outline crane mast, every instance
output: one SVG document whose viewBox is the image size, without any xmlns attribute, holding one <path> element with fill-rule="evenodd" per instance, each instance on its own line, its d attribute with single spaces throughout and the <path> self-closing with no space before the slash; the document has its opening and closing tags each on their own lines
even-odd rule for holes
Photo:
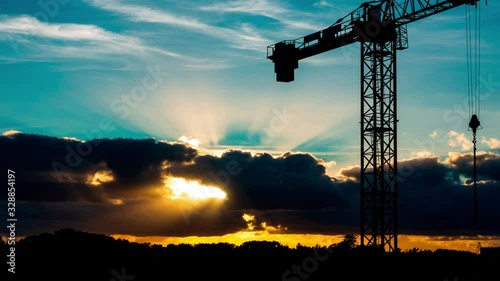
<svg viewBox="0 0 500 281">
<path fill-rule="evenodd" d="M 398 173 L 397 160 L 397 73 L 396 60 L 397 50 L 408 49 L 407 24 L 448 10 L 465 4 L 476 5 L 479 0 L 408 0 L 404 1 L 381 0 L 366 2 L 356 9 L 327 28 L 297 39 L 282 41 L 267 47 L 267 56 L 274 64 L 277 82 L 294 82 L 294 70 L 298 68 L 300 60 L 354 43 L 360 42 L 361 48 L 361 105 L 360 190 L 360 230 L 361 246 L 377 246 L 389 251 L 397 250 L 398 221 L 397 210 Z"/>
</svg>

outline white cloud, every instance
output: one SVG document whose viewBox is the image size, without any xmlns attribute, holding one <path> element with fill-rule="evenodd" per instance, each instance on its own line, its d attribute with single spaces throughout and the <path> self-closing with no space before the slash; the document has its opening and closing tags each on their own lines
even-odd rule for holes
<svg viewBox="0 0 500 281">
<path fill-rule="evenodd" d="M 332 160 L 333 161 L 323 162 L 325 161 L 321 161 L 318 163 L 322 165 L 326 168 L 329 169 L 335 167 L 337 164 L 337 162 Z"/>
<path fill-rule="evenodd" d="M 453 130 L 448 133 L 449 140 L 448 141 L 448 145 L 451 147 L 459 147 L 463 150 L 469 150 L 473 148 L 473 144 L 471 139 L 470 139 L 463 133 L 459 133 Z"/>
<path fill-rule="evenodd" d="M 500 139 L 491 138 L 487 139 L 484 137 L 483 136 L 482 142 L 488 145 L 490 149 L 500 149 Z"/>
<path fill-rule="evenodd" d="M 154 23 L 158 23 L 175 26 L 193 31 L 223 40 L 232 44 L 235 48 L 251 50 L 262 52 L 263 49 L 269 45 L 269 41 L 263 37 L 255 30 L 248 25 L 240 25 L 239 28 L 233 29 L 215 26 L 207 24 L 195 18 L 175 15 L 166 11 L 154 10 L 144 6 L 124 4 L 115 0 L 106 1 L 88 0 L 90 4 L 98 8 L 127 16 L 132 21 Z"/>
<path fill-rule="evenodd" d="M 429 137 L 434 138 L 438 136 L 438 132 L 439 131 L 435 130 L 429 134 Z"/>
<path fill-rule="evenodd" d="M 263 16 L 274 19 L 291 28 L 314 31 L 324 28 L 324 26 L 320 26 L 316 24 L 304 21 L 303 22 L 304 15 L 302 12 L 300 17 L 297 12 L 285 8 L 283 4 L 280 5 L 279 1 L 261 0 L 234 0 L 230 1 L 220 2 L 217 3 L 201 7 L 200 10 L 222 13 L 244 13 Z"/>
<path fill-rule="evenodd" d="M 138 39 L 109 32 L 95 25 L 73 24 L 51 24 L 38 21 L 36 18 L 26 15 L 15 17 L 8 17 L 0 21 L 0 31 L 10 33 L 36 36 L 62 40 L 69 40 L 73 41 L 86 40 L 116 42 L 125 45 L 135 45 L 139 44 Z"/>
<path fill-rule="evenodd" d="M 210 29 L 210 26 L 207 25 L 194 18 L 184 17 L 179 16 L 162 11 L 152 9 L 147 7 L 136 5 L 130 5 L 124 4 L 118 1 L 112 0 L 107 1 L 89 0 L 88 2 L 92 5 L 98 8 L 128 16 L 132 21 L 156 23 L 170 24 L 173 25 L 196 29 Z"/>
<path fill-rule="evenodd" d="M 232 1 L 228 1 L 215 3 L 211 5 L 203 6 L 199 9 L 204 11 L 227 12 L 233 12 L 246 13 L 265 16 L 267 17 L 274 18 L 279 15 L 291 12 L 282 6 L 283 5 L 278 5 L 277 1 L 259 0 L 234 0 Z"/>
<path fill-rule="evenodd" d="M 431 158 L 436 156 L 431 152 L 429 151 L 419 151 L 417 152 L 411 152 L 411 155 L 415 157 L 416 158 Z"/>
<path fill-rule="evenodd" d="M 180 55 L 168 51 L 147 46 L 138 38 L 130 36 L 113 33 L 95 25 L 64 23 L 48 23 L 39 21 L 35 18 L 27 15 L 22 15 L 15 17 L 3 17 L 0 21 L 0 33 L 7 33 L 19 43 L 33 46 L 37 46 L 45 51 L 52 51 L 62 56 L 87 57 L 100 54 L 121 53 L 140 54 L 146 52 L 153 52 L 172 57 L 180 57 Z M 55 44 L 49 40 L 64 41 L 65 45 Z M 35 41 L 30 39 L 30 37 L 36 37 L 44 39 L 46 41 Z"/>
<path fill-rule="evenodd" d="M 217 63 L 213 62 L 211 63 L 203 63 L 189 64 L 189 63 L 184 65 L 184 69 L 188 70 L 207 71 L 226 69 L 235 67 L 235 65 L 224 63 Z"/>
<path fill-rule="evenodd" d="M 325 0 L 320 0 L 320 1 L 313 4 L 316 7 L 334 7 L 334 5 Z"/>
<path fill-rule="evenodd" d="M 3 131 L 2 136 L 11 136 L 17 134 L 21 133 L 20 132 L 16 130 L 9 130 L 4 132 Z"/>
</svg>

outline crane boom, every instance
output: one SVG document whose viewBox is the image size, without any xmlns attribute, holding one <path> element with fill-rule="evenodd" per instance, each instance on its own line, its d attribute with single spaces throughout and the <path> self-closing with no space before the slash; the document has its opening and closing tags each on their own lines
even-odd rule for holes
<svg viewBox="0 0 500 281">
<path fill-rule="evenodd" d="M 390 32 L 395 32 L 397 49 L 402 50 L 408 48 L 406 24 L 411 23 L 465 4 L 474 5 L 480 0 L 408 0 L 402 1 L 384 0 L 365 2 L 356 9 L 343 17 L 327 28 L 294 40 L 285 40 L 269 46 L 267 50 L 267 58 L 272 60 L 276 64 L 277 82 L 290 82 L 294 80 L 293 70 L 298 68 L 298 61 L 322 53 L 354 43 L 373 39 L 372 34 L 386 34 Z M 381 32 L 382 29 L 388 32 Z"/>
<path fill-rule="evenodd" d="M 361 114 L 360 128 L 361 134 L 360 151 L 360 215 L 361 245 L 366 246 L 378 246 L 390 251 L 397 250 L 398 219 L 397 214 L 398 169 L 397 154 L 397 115 L 396 58 L 397 50 L 408 49 L 407 24 L 448 10 L 465 4 L 474 5 L 480 0 L 378 0 L 365 3 L 327 28 L 297 39 L 283 41 L 267 47 L 267 57 L 274 62 L 277 82 L 290 82 L 294 80 L 294 70 L 298 68 L 298 62 L 303 59 L 357 42 L 361 43 Z"/>
<path fill-rule="evenodd" d="M 397 26 L 404 25 L 448 10 L 464 4 L 475 5 L 479 0 L 447 0 L 443 1 L 429 0 L 407 0 L 402 3 L 397 2 L 393 1 L 381 1 L 385 3 L 389 2 L 393 2 L 394 14 L 394 20 Z"/>
</svg>

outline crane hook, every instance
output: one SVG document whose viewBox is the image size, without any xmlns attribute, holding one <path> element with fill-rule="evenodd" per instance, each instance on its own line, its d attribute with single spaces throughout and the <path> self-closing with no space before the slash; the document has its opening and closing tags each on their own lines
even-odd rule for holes
<svg viewBox="0 0 500 281">
<path fill-rule="evenodd" d="M 476 133 L 477 128 L 480 127 L 480 120 L 479 122 L 478 118 L 476 114 L 473 114 L 469 123 L 469 126 L 473 131 L 474 136 Z"/>
</svg>

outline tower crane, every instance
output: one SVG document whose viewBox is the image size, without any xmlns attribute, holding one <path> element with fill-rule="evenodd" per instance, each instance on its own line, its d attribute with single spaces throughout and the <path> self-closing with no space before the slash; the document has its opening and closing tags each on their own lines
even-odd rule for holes
<svg viewBox="0 0 500 281">
<path fill-rule="evenodd" d="M 298 68 L 299 61 L 319 54 L 359 42 L 361 46 L 361 132 L 360 216 L 360 231 L 361 245 L 381 247 L 389 251 L 397 250 L 398 221 L 397 206 L 398 177 L 397 156 L 397 112 L 396 57 L 398 50 L 408 49 L 408 40 L 407 25 L 417 21 L 463 5 L 477 5 L 480 0 L 379 0 L 365 2 L 356 9 L 338 20 L 327 28 L 297 39 L 282 41 L 267 47 L 267 58 L 273 61 L 277 82 L 294 82 L 294 70 Z"/>
</svg>

